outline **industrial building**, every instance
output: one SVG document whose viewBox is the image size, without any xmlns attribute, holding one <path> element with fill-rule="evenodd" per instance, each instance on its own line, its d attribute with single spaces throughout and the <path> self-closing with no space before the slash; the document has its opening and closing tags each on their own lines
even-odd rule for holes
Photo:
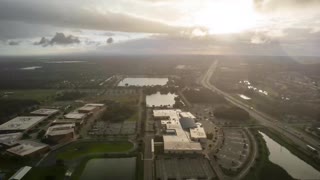
<svg viewBox="0 0 320 180">
<path fill-rule="evenodd" d="M 27 140 L 20 140 L 22 141 L 18 141 L 18 145 L 8 149 L 6 151 L 10 154 L 21 157 L 27 157 L 25 156 L 31 157 L 35 157 L 45 153 L 50 149 L 48 145 L 46 144 L 41 143 Z"/>
<path fill-rule="evenodd" d="M 66 142 L 72 140 L 75 136 L 75 132 L 74 127 L 75 129 L 75 124 L 62 124 L 60 125 L 55 125 L 48 128 L 45 135 L 45 138 L 51 142 L 56 143 L 61 143 Z"/>
<path fill-rule="evenodd" d="M 34 115 L 45 116 L 52 116 L 58 113 L 60 111 L 57 109 L 46 109 L 42 108 L 44 109 L 39 109 L 32 112 L 30 114 Z"/>
<path fill-rule="evenodd" d="M 64 116 L 65 119 L 71 119 L 84 120 L 87 115 L 85 113 L 81 113 L 74 111 L 75 112 L 71 112 L 65 115 Z"/>
<path fill-rule="evenodd" d="M 41 122 L 47 118 L 48 117 L 42 116 L 19 116 L 1 125 L 0 126 L 0 133 L 8 133 L 19 132 L 23 132 L 27 131 L 31 129 Z"/>
<path fill-rule="evenodd" d="M 13 147 L 11 146 L 16 145 L 18 140 L 21 139 L 21 138 L 23 134 L 21 133 L 10 133 L 8 134 L 0 134 L 0 145 L 4 146 L 5 147 Z"/>
<path fill-rule="evenodd" d="M 92 104 L 87 104 L 84 106 L 77 109 L 78 112 L 80 113 L 84 113 L 88 114 L 89 113 L 93 113 L 97 111 L 105 106 L 106 105 L 102 104 L 90 103 Z"/>
<path fill-rule="evenodd" d="M 199 139 L 206 139 L 206 136 L 204 130 L 201 126 L 201 124 L 196 124 L 194 121 L 195 117 L 191 113 L 187 112 L 183 112 L 178 109 L 167 109 L 163 110 L 153 110 L 153 114 L 154 118 L 160 120 L 162 128 L 164 133 L 163 135 L 164 153 L 202 153 L 202 146 Z"/>
</svg>

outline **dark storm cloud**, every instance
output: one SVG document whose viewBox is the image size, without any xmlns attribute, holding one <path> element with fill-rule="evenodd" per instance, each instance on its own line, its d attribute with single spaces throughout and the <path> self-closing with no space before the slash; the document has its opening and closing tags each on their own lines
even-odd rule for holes
<svg viewBox="0 0 320 180">
<path fill-rule="evenodd" d="M 8 45 L 13 46 L 19 45 L 20 43 L 20 41 L 14 41 L 12 40 L 8 42 Z"/>
<path fill-rule="evenodd" d="M 189 38 L 182 36 L 153 36 L 146 38 L 133 40 L 125 42 L 122 42 L 99 48 L 99 52 L 119 54 L 117 53 L 140 54 L 218 54 L 253 55 L 264 55 L 268 56 L 272 55 L 281 56 L 309 55 L 311 56 L 315 55 L 319 57 L 320 53 L 317 48 L 320 46 L 320 32 L 318 33 L 310 34 L 306 36 L 307 41 L 299 37 L 308 32 L 308 29 L 291 29 L 286 32 L 288 35 L 279 39 L 275 39 L 262 32 L 259 33 L 255 32 L 250 32 L 241 34 L 221 35 L 213 35 L 203 38 Z"/>
<path fill-rule="evenodd" d="M 64 33 L 56 33 L 54 37 L 50 40 L 44 37 L 41 38 L 39 42 L 35 42 L 34 45 L 41 45 L 45 47 L 49 45 L 65 45 L 76 44 L 80 43 L 80 42 L 79 38 L 72 35 L 68 35 L 67 37 Z"/>
<path fill-rule="evenodd" d="M 108 45 L 109 44 L 113 43 L 113 38 L 111 37 L 110 36 L 107 40 Z"/>
<path fill-rule="evenodd" d="M 2 0 L 0 3 L 0 20 L 13 21 L 18 21 L 28 23 L 45 24 L 63 27 L 78 28 L 104 30 L 130 32 L 159 33 L 174 33 L 180 31 L 181 27 L 175 27 L 167 25 L 166 24 L 137 17 L 132 16 L 127 14 L 117 13 L 106 11 L 102 13 L 90 8 L 89 4 L 86 6 L 77 1 L 68 1 L 56 0 L 58 1 L 29 0 L 26 4 L 26 0 Z"/>
</svg>

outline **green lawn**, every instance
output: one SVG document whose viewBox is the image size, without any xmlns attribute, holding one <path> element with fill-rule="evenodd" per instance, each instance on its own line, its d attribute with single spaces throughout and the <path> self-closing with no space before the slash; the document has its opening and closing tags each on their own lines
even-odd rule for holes
<svg viewBox="0 0 320 180">
<path fill-rule="evenodd" d="M 47 180 L 45 179 L 63 180 L 65 175 L 65 171 L 66 171 L 64 167 L 60 166 L 54 166 L 52 167 L 33 167 L 29 173 L 22 179 L 27 180 Z"/>
<path fill-rule="evenodd" d="M 74 159 L 87 154 L 103 153 L 118 152 L 124 152 L 130 150 L 133 146 L 133 144 L 129 142 L 100 142 L 90 143 L 86 142 L 84 143 L 78 143 L 70 145 L 67 149 L 62 152 L 58 154 L 57 159 L 69 160 Z"/>
<path fill-rule="evenodd" d="M 139 114 L 137 110 L 128 120 L 129 121 L 138 121 L 139 117 Z"/>
<path fill-rule="evenodd" d="M 39 101 L 47 100 L 54 96 L 57 91 L 56 90 L 44 89 L 33 89 L 31 90 L 5 90 L 1 91 L 1 93 L 8 92 L 13 92 L 13 94 L 9 95 L 8 98 L 23 99 L 31 99 Z"/>
</svg>

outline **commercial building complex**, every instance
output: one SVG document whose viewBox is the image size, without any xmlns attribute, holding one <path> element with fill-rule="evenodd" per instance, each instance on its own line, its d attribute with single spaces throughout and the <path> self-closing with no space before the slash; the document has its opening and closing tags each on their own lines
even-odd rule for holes
<svg viewBox="0 0 320 180">
<path fill-rule="evenodd" d="M 202 153 L 202 145 L 199 139 L 206 139 L 205 131 L 204 130 L 199 123 L 197 125 L 194 121 L 195 117 L 191 113 L 187 112 L 183 112 L 178 109 L 167 109 L 163 110 L 153 110 L 153 115 L 155 120 L 160 120 L 163 132 L 164 132 L 163 136 L 164 152 L 167 153 Z M 203 143 L 206 141 L 202 141 Z"/>
</svg>

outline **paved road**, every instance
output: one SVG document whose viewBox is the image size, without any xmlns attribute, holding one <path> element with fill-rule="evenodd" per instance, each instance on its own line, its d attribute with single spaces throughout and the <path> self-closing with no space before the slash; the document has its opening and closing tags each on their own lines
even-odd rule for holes
<svg viewBox="0 0 320 180">
<path fill-rule="evenodd" d="M 143 156 L 144 164 L 144 180 L 152 180 L 153 178 L 153 152 L 151 150 L 151 140 L 153 137 L 153 135 L 148 133 L 146 133 L 144 139 L 144 152 Z"/>
<path fill-rule="evenodd" d="M 219 94 L 224 96 L 226 100 L 235 105 L 248 111 L 251 117 L 252 117 L 258 121 L 263 126 L 271 128 L 285 136 L 286 138 L 290 139 L 303 150 L 308 153 L 311 153 L 307 147 L 305 146 L 308 144 L 312 146 L 318 150 L 319 152 L 319 146 L 318 146 L 320 142 L 312 137 L 302 132 L 299 132 L 295 129 L 268 115 L 262 112 L 255 109 L 253 109 L 248 105 L 241 101 L 237 99 L 231 95 L 227 93 L 222 91 L 211 84 L 210 80 L 216 69 L 218 64 L 217 60 L 212 63 L 212 64 L 205 75 L 204 75 L 202 81 L 201 79 L 201 84 L 205 87 L 209 89 L 218 93 Z"/>
</svg>

